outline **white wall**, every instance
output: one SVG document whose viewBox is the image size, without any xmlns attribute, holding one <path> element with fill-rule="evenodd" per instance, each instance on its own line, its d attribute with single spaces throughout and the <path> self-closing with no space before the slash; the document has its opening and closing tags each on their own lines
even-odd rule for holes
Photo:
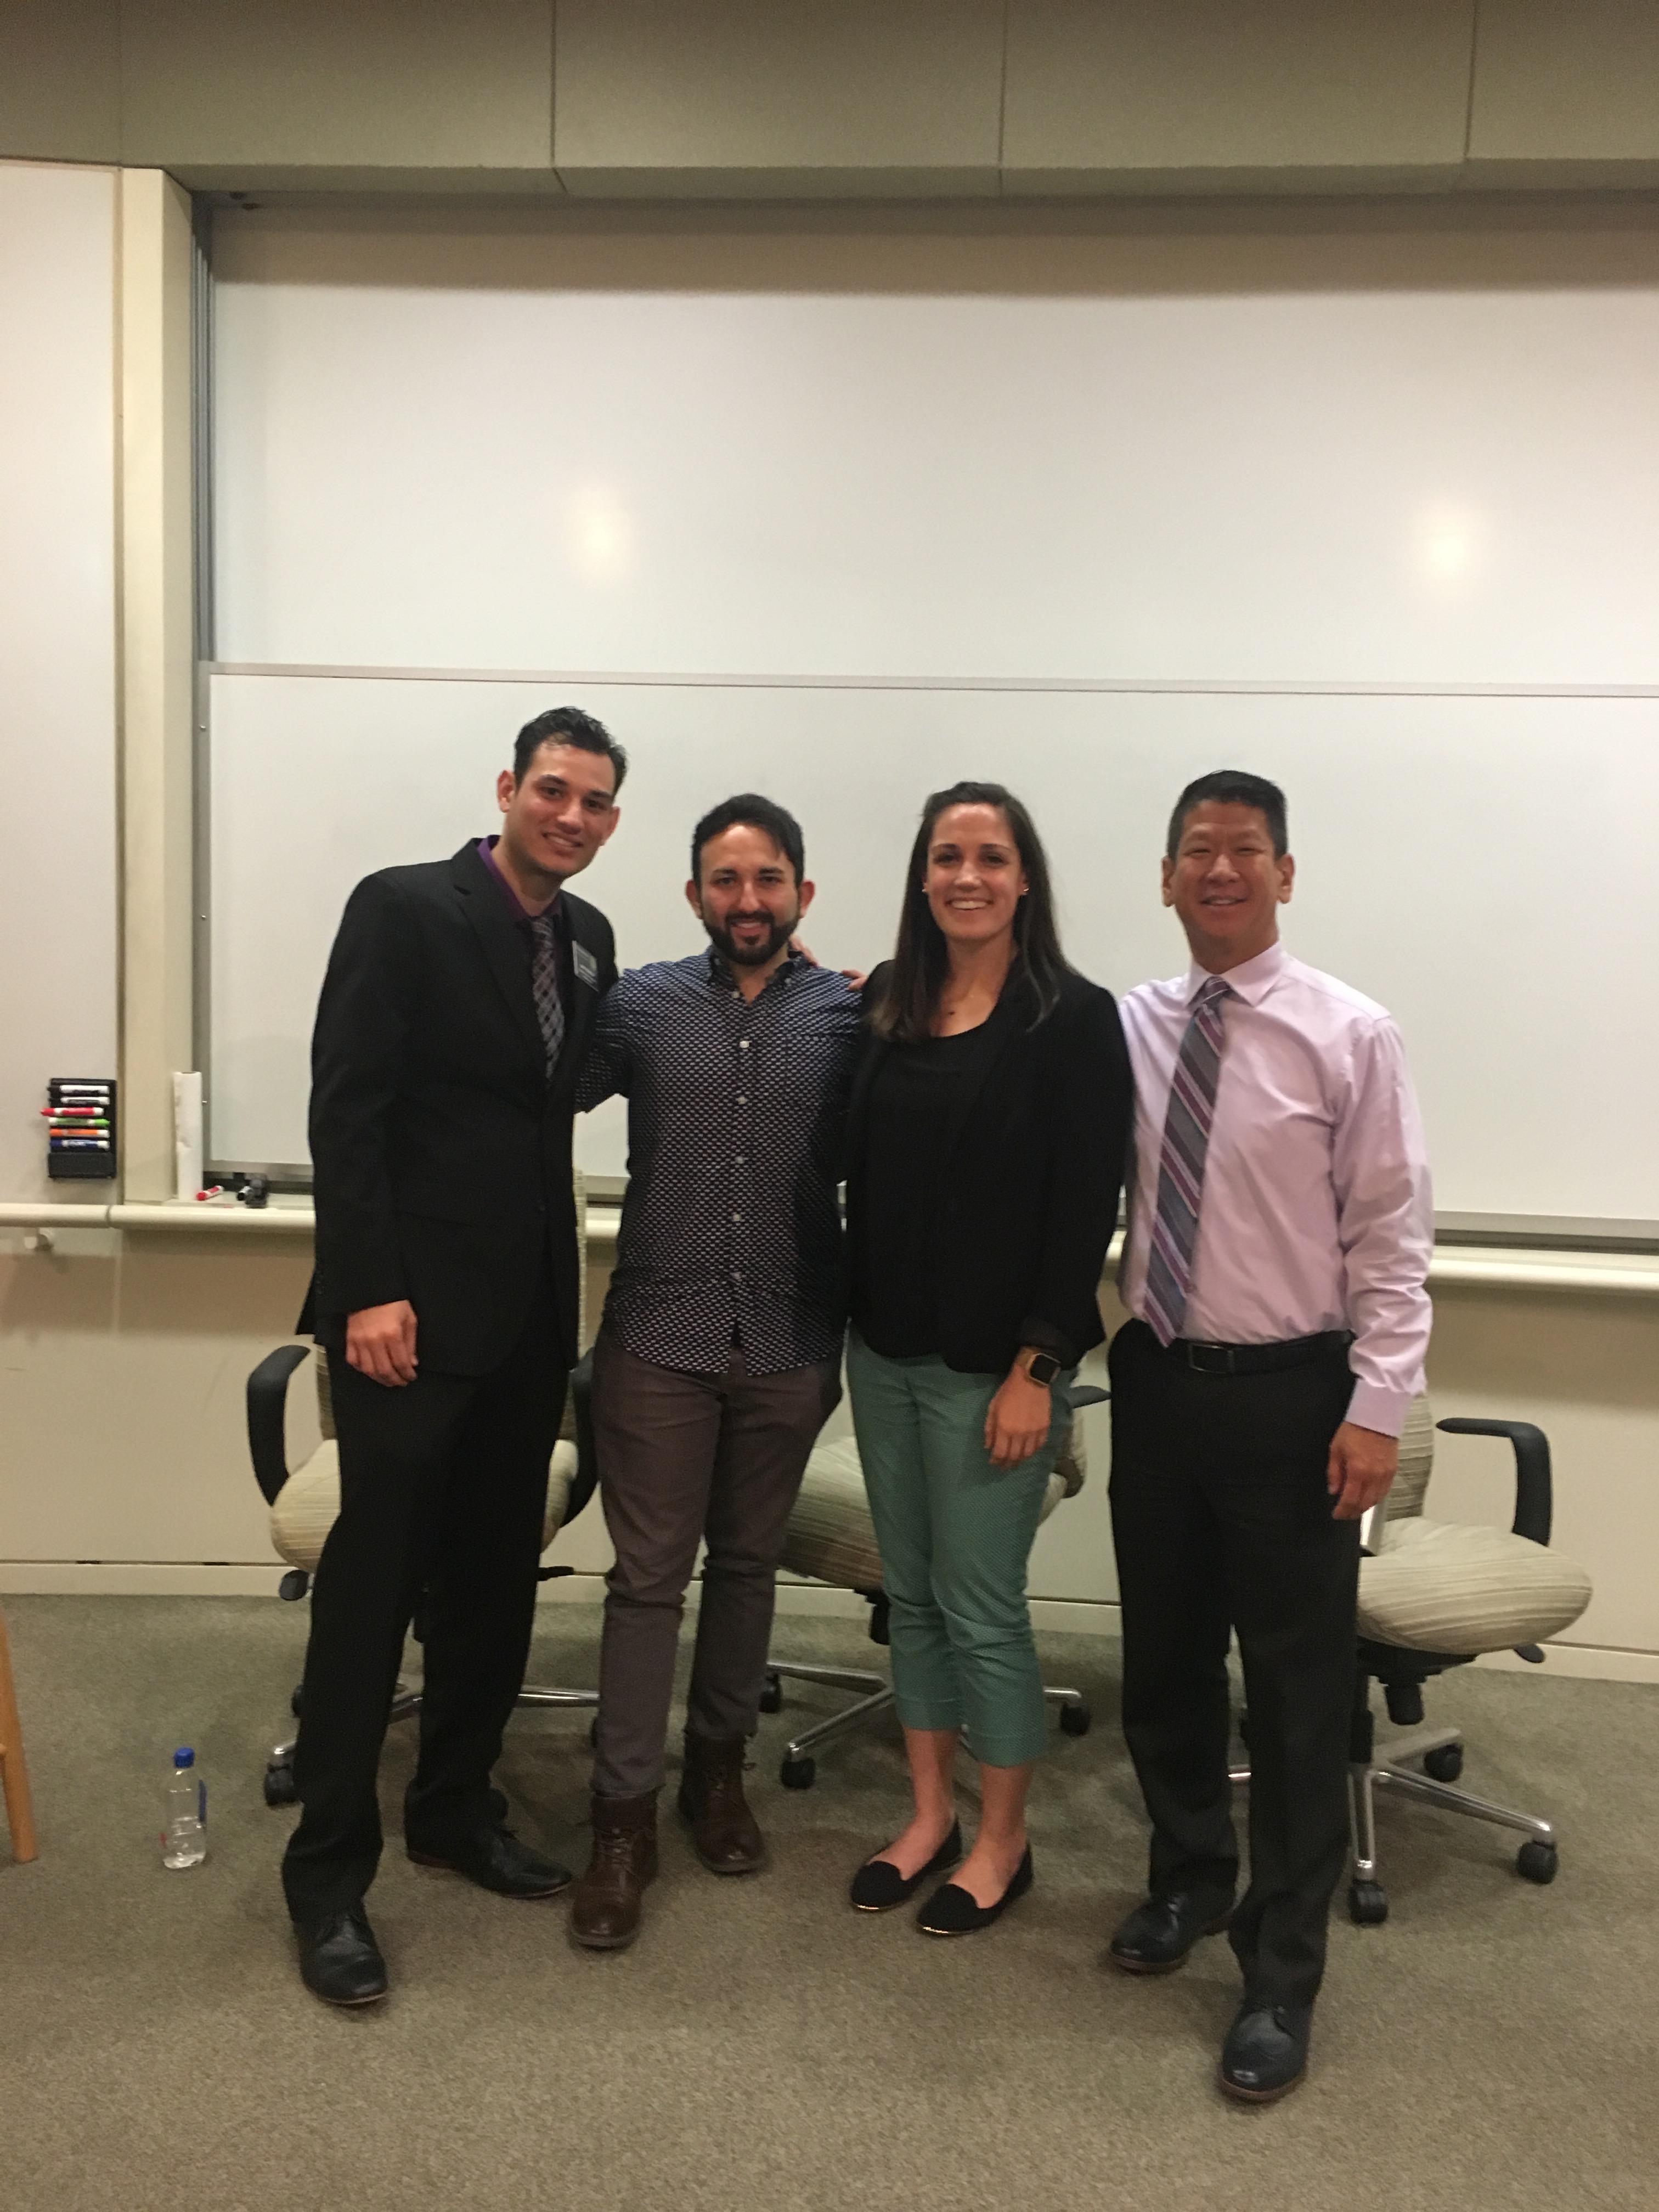
<svg viewBox="0 0 1659 2212">
<path fill-rule="evenodd" d="M 0 163 L 0 1197 L 109 1198 L 108 1184 L 48 1184 L 40 1107 L 49 1076 L 114 1075 L 117 1058 L 116 190 L 112 171 Z"/>
</svg>

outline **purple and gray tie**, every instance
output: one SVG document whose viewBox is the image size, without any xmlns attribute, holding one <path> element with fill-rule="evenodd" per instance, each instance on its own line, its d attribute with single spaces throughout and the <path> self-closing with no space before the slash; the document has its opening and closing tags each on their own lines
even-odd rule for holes
<svg viewBox="0 0 1659 2212">
<path fill-rule="evenodd" d="M 1207 1149 L 1212 1123 L 1224 1036 L 1223 1001 L 1232 993 L 1221 977 L 1211 976 L 1200 989 L 1182 1040 L 1168 1103 L 1145 1295 L 1146 1317 L 1164 1346 L 1182 1334 L 1190 1285 Z"/>
<path fill-rule="evenodd" d="M 550 913 L 532 918 L 531 926 L 532 943 L 532 983 L 535 1008 L 545 1048 L 546 1073 L 550 1080 L 555 1070 L 564 1036 L 564 1013 L 560 992 L 554 920 Z"/>
</svg>

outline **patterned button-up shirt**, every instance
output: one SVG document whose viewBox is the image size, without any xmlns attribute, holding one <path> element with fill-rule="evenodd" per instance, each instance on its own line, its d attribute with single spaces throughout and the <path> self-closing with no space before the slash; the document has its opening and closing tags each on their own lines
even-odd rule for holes
<svg viewBox="0 0 1659 2212">
<path fill-rule="evenodd" d="M 752 1374 L 770 1374 L 838 1356 L 844 1323 L 845 1280 L 837 1192 L 847 1097 L 860 1018 L 860 997 L 839 975 L 791 954 L 752 1001 L 744 1000 L 725 961 L 713 951 L 626 972 L 602 1002 L 576 1096 L 581 1111 L 619 1091 L 629 1097 L 629 1176 L 605 1321 L 627 1351 L 654 1364 L 700 1373 L 723 1372 L 736 1344 Z"/>
</svg>

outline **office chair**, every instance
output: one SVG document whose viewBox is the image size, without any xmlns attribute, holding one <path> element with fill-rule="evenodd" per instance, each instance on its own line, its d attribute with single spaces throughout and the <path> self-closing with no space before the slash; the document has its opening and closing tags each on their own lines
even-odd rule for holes
<svg viewBox="0 0 1659 2212">
<path fill-rule="evenodd" d="M 1460 1729 L 1425 1725 L 1423 1685 L 1485 1652 L 1512 1649 L 1531 1663 L 1543 1663 L 1541 1643 L 1577 1620 L 1593 1594 L 1586 1571 L 1547 1548 L 1553 1518 L 1549 1443 L 1541 1431 L 1527 1423 L 1459 1418 L 1434 1422 L 1425 1397 L 1412 1407 L 1401 1443 L 1399 1473 L 1388 1496 L 1371 1515 L 1360 1565 L 1358 1654 L 1350 1750 L 1349 1786 L 1354 1870 L 1347 1894 L 1351 1917 L 1359 1925 L 1380 1925 L 1389 1916 L 1389 1898 L 1379 1881 L 1374 1802 L 1379 1790 L 1423 1802 L 1524 1834 L 1515 1863 L 1521 1875 L 1540 1886 L 1554 1881 L 1559 1847 L 1551 1822 L 1487 1801 L 1454 1786 L 1463 1770 L 1464 1747 Z M 1512 1531 L 1430 1521 L 1422 1508 L 1432 1469 L 1436 1425 L 1441 1431 L 1508 1439 L 1516 1457 L 1516 1503 Z M 1389 1719 L 1410 1731 L 1377 1751 L 1370 1698 L 1372 1682 L 1381 1685 Z M 1238 1765 L 1232 1778 L 1248 1780 L 1248 1765 Z"/>
<path fill-rule="evenodd" d="M 339 1506 L 338 1458 L 325 1356 L 309 1346 L 290 1344 L 268 1353 L 248 1377 L 246 1395 L 249 1447 L 256 1480 L 270 1507 L 272 1547 L 289 1565 L 278 1587 L 282 1598 L 295 1602 L 305 1597 Z M 571 1373 L 561 1435 L 551 1455 L 542 1552 L 587 1504 L 597 1485 L 597 1459 L 591 1418 L 592 1356 L 588 1351 Z M 309 1359 L 314 1365 L 322 1443 L 301 1468 L 289 1471 L 285 1441 L 287 1394 L 294 1372 Z M 297 1802 L 293 1770 L 294 1741 L 274 1744 L 264 1771 L 264 1793 L 266 1804 L 276 1808 Z M 516 1702 L 521 1710 L 597 1709 L 597 1691 L 521 1686 Z M 422 1692 L 398 1680 L 390 1711 L 389 1723 L 412 1718 L 422 1709 Z M 578 1252 L 586 1252 L 586 1191 L 579 1172 L 575 1180 Z M 587 1290 L 585 1265 L 580 1271 L 579 1344 L 586 1340 Z M 574 1571 L 565 1565 L 541 1568 L 538 1579 L 548 1581 Z M 301 1690 L 296 1686 L 290 1701 L 296 1718 L 301 1710 Z M 419 1607 L 411 1632 L 421 1640 Z"/>
<path fill-rule="evenodd" d="M 869 1638 L 878 1645 L 888 1644 L 888 1601 L 882 1587 L 880 1559 L 855 1442 L 848 1437 L 820 1447 L 811 1455 L 798 1500 L 788 1519 L 782 1565 L 788 1572 L 855 1591 L 870 1603 Z M 798 1790 L 811 1787 L 817 1775 L 815 1753 L 852 1729 L 882 1717 L 893 1704 L 893 1692 L 887 1676 L 873 1671 L 821 1666 L 769 1656 L 761 1710 L 774 1714 L 782 1708 L 784 1679 L 801 1680 L 857 1692 L 857 1702 L 804 1729 L 787 1744 L 779 1771 L 783 1785 Z M 1077 1495 L 1086 1477 L 1086 1458 L 1081 1425 L 1074 1417 L 1087 1406 L 1104 1401 L 1109 1393 L 1092 1385 L 1074 1385 L 1069 1395 L 1073 1420 L 1046 1491 L 1040 1517 L 1045 1521 L 1062 1500 Z M 1073 1688 L 1045 1686 L 1044 1696 L 1058 1705 L 1060 1728 L 1071 1736 L 1087 1733 L 1092 1716 L 1081 1693 Z"/>
</svg>

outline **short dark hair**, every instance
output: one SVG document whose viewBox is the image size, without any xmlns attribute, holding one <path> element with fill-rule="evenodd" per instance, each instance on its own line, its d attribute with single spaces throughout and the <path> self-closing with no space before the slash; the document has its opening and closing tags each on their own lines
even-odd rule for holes
<svg viewBox="0 0 1659 2212">
<path fill-rule="evenodd" d="M 691 843 L 690 872 L 693 881 L 701 883 L 701 855 L 707 843 L 732 827 L 742 825 L 754 829 L 769 837 L 793 868 L 797 889 L 804 879 L 805 858 L 803 833 L 794 817 L 776 803 L 757 793 L 740 793 L 727 799 L 705 814 L 694 830 Z"/>
<path fill-rule="evenodd" d="M 1027 879 L 1028 890 L 1018 903 L 1014 927 L 1015 964 L 1022 969 L 1036 1006 L 1035 1029 L 1057 1006 L 1061 980 L 1072 971 L 1060 947 L 1047 854 L 1028 808 L 1002 784 L 966 780 L 928 796 L 908 861 L 894 960 L 882 1000 L 872 1011 L 875 1034 L 891 1042 L 916 1042 L 928 1039 L 948 967 L 948 944 L 933 914 L 924 886 L 933 834 L 940 817 L 951 807 L 969 805 L 990 805 L 1003 813 Z"/>
<path fill-rule="evenodd" d="M 1283 859 L 1288 849 L 1286 802 L 1282 790 L 1272 781 L 1246 771 L 1229 769 L 1210 773 L 1190 782 L 1182 792 L 1170 817 L 1166 847 L 1167 858 L 1176 860 L 1188 815 L 1197 806 L 1206 802 L 1242 805 L 1259 810 L 1264 814 L 1276 857 Z"/>
<path fill-rule="evenodd" d="M 573 706 L 550 708 L 526 724 L 519 732 L 514 744 L 514 773 L 515 784 L 521 783 L 540 747 L 546 744 L 564 744 L 611 759 L 614 772 L 613 795 L 620 790 L 628 766 L 626 751 L 596 718 Z"/>
</svg>

